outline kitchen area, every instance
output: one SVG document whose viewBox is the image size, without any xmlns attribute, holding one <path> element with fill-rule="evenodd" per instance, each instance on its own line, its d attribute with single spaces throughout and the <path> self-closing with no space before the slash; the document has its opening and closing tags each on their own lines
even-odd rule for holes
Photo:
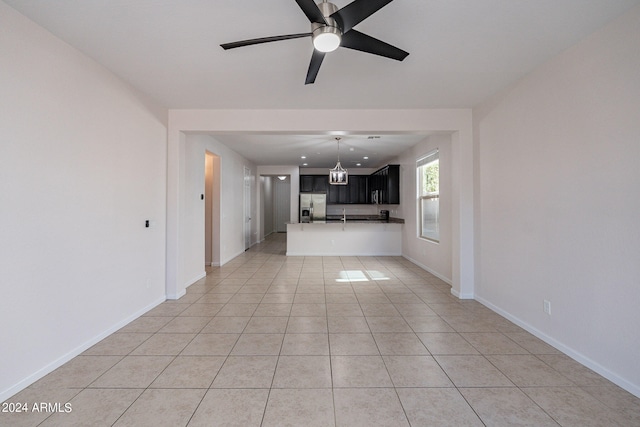
<svg viewBox="0 0 640 427">
<path fill-rule="evenodd" d="M 298 222 L 287 223 L 287 256 L 400 256 L 402 252 L 402 233 L 403 219 L 392 217 L 393 210 L 400 202 L 400 165 L 387 165 L 368 175 L 349 175 L 347 179 L 339 183 L 330 183 L 329 174 L 305 174 L 301 169 L 300 176 L 299 217 Z"/>
</svg>

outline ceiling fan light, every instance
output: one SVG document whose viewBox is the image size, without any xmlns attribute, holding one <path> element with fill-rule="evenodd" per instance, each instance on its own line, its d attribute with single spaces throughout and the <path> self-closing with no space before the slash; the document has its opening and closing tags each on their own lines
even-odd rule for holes
<svg viewBox="0 0 640 427">
<path fill-rule="evenodd" d="M 340 46 L 341 40 L 341 36 L 338 29 L 334 27 L 327 26 L 318 29 L 314 33 L 313 40 L 313 44 L 316 50 L 320 51 L 325 53 L 334 51 Z"/>
</svg>

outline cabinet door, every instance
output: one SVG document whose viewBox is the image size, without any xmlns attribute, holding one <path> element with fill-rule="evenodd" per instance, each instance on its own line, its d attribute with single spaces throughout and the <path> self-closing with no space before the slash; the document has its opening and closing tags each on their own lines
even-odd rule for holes
<svg viewBox="0 0 640 427">
<path fill-rule="evenodd" d="M 313 190 L 313 176 L 311 175 L 301 175 L 300 178 L 300 192 L 312 192 Z"/>
<path fill-rule="evenodd" d="M 375 173 L 370 175 L 369 179 L 369 183 L 368 187 L 369 193 L 371 193 L 375 192 L 379 190 L 379 176 Z M 375 201 L 373 198 L 373 194 L 370 194 L 369 197 L 369 203 L 375 203 Z"/>
<path fill-rule="evenodd" d="M 379 173 L 380 177 L 380 197 L 379 204 L 388 204 L 388 167 L 384 167 Z"/>
<path fill-rule="evenodd" d="M 314 175 L 313 178 L 313 192 L 317 192 L 326 193 L 328 192 L 329 186 L 328 175 Z"/>
<path fill-rule="evenodd" d="M 328 203 L 333 204 L 345 204 L 349 203 L 349 196 L 348 185 L 329 185 L 328 192 Z M 349 181 L 352 179 L 349 177 Z"/>
<path fill-rule="evenodd" d="M 369 175 L 369 183 L 367 193 L 369 194 L 373 191 L 377 191 L 379 204 L 400 204 L 400 165 L 388 165 Z M 369 203 L 373 203 L 373 200 L 369 199 Z"/>
<path fill-rule="evenodd" d="M 331 187 L 333 187 L 337 189 L 338 195 L 338 204 L 348 204 L 349 202 L 349 191 L 348 185 L 335 185 Z"/>
<path fill-rule="evenodd" d="M 370 202 L 370 198 L 369 177 L 367 176 L 362 176 L 358 189 L 358 203 L 362 204 L 366 204 Z"/>
<path fill-rule="evenodd" d="M 387 187 L 388 189 L 387 194 L 388 204 L 400 204 L 400 174 L 399 165 L 389 165 L 387 175 Z"/>
<path fill-rule="evenodd" d="M 330 204 L 338 204 L 339 202 L 339 198 L 338 187 L 342 187 L 341 186 L 333 185 L 329 185 L 329 187 L 327 193 L 327 203 Z"/>
<path fill-rule="evenodd" d="M 348 203 L 355 204 L 361 202 L 359 201 L 358 188 L 362 177 L 355 175 L 350 175 L 348 184 L 347 188 L 348 192 Z"/>
<path fill-rule="evenodd" d="M 349 177 L 349 184 L 348 188 L 349 196 L 349 203 L 354 204 L 366 204 L 368 199 L 367 188 L 368 176 L 362 175 L 355 175 Z"/>
</svg>

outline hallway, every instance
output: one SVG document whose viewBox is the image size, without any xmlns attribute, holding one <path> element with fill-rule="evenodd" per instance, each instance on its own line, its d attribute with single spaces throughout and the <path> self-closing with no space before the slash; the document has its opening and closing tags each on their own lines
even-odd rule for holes
<svg viewBox="0 0 640 427">
<path fill-rule="evenodd" d="M 459 300 L 450 295 L 450 286 L 401 257 L 285 257 L 286 234 L 275 234 L 224 266 L 209 269 L 206 278 L 189 287 L 183 299 L 163 303 L 9 400 L 18 402 L 69 402 L 70 413 L 0 413 L 1 426 L 75 426 L 79 425 L 154 426 L 202 426 L 225 425 L 252 426 L 318 426 L 529 425 L 600 426 L 640 424 L 640 400 L 636 398 L 476 302 Z"/>
</svg>

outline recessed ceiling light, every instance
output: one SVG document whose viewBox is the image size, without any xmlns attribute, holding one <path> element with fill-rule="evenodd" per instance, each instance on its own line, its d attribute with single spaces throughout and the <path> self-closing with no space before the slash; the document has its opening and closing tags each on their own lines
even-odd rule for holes
<svg viewBox="0 0 640 427">
<path fill-rule="evenodd" d="M 357 163 L 356 166 L 361 166 L 361 163 Z"/>
<path fill-rule="evenodd" d="M 303 163 L 303 166 L 308 166 L 308 163 Z"/>
<path fill-rule="evenodd" d="M 368 156 L 364 156 L 363 158 L 364 160 L 368 160 L 370 158 Z"/>
<path fill-rule="evenodd" d="M 303 155 L 302 154 L 301 159 L 306 159 L 306 157 L 307 156 Z"/>
</svg>

